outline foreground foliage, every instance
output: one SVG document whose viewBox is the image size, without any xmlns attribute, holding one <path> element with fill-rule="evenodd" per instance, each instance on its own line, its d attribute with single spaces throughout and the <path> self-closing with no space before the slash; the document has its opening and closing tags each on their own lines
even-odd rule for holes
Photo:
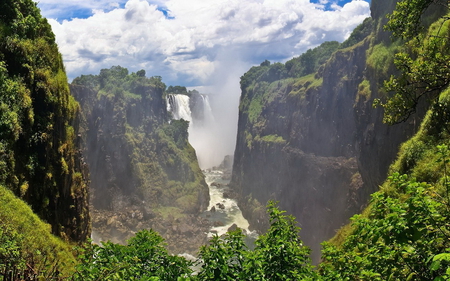
<svg viewBox="0 0 450 281">
<path fill-rule="evenodd" d="M 19 280 L 19 276 L 26 281 L 39 276 L 47 280 L 58 280 L 64 277 L 68 277 L 72 272 L 76 261 L 69 246 L 61 240 L 50 234 L 50 225 L 43 223 L 33 212 L 30 207 L 17 197 L 10 191 L 1 185 L 0 188 L 0 280 Z"/>
<path fill-rule="evenodd" d="M 180 277 L 186 276 L 193 271 L 188 267 L 191 263 L 182 257 L 169 255 L 163 245 L 163 240 L 161 236 L 154 231 L 142 230 L 129 240 L 127 245 L 121 245 L 110 242 L 104 242 L 101 246 L 93 244 L 87 244 L 86 247 L 80 249 L 80 257 L 81 263 L 77 268 L 77 272 L 73 275 L 73 280 L 176 280 Z"/>
<path fill-rule="evenodd" d="M 310 249 L 302 244 L 294 218 L 279 210 L 274 202 L 268 202 L 268 211 L 270 218 L 270 229 L 256 240 L 254 250 L 248 249 L 243 240 L 244 236 L 240 229 L 228 233 L 222 237 L 214 236 L 209 245 L 201 247 L 197 264 L 201 267 L 195 275 L 190 268 L 192 263 L 181 257 L 170 256 L 162 245 L 162 238 L 154 231 L 142 231 L 129 241 L 127 247 L 107 242 L 101 247 L 94 245 L 87 246 L 81 256 L 82 263 L 74 277 L 75 280 L 138 280 L 197 280 L 447 280 L 450 276 L 450 245 L 449 204 L 447 193 L 450 183 L 441 186 L 418 182 L 408 176 L 394 173 L 389 179 L 384 189 L 374 194 L 369 207 L 363 215 L 356 215 L 352 218 L 351 229 L 341 243 L 325 242 L 321 263 L 315 271 L 309 258 Z M 441 146 L 443 153 L 441 158 L 443 162 L 448 162 L 448 148 Z"/>
<path fill-rule="evenodd" d="M 11 190 L 31 206 L 37 215 L 51 224 L 53 233 L 72 240 L 85 240 L 90 234 L 86 178 L 82 171 L 79 149 L 79 143 L 77 143 L 79 105 L 70 94 L 61 56 L 58 50 L 52 30 L 46 19 L 41 16 L 36 4 L 31 0 L 1 0 L 0 5 L 0 183 Z"/>
<path fill-rule="evenodd" d="M 448 200 L 444 201 L 435 188 L 428 184 L 408 180 L 406 175 L 401 176 L 397 173 L 389 178 L 390 184 L 399 192 L 405 193 L 400 197 L 389 196 L 386 192 L 381 191 L 374 194 L 367 214 L 354 216 L 352 220 L 353 230 L 341 246 L 335 246 L 330 243 L 325 243 L 323 252 L 324 262 L 321 266 L 321 273 L 329 280 L 445 280 L 442 278 L 448 277 L 450 252 L 450 228 L 448 214 Z"/>
<path fill-rule="evenodd" d="M 442 10 L 448 12 L 448 1 L 440 0 L 403 0 L 398 3 L 396 10 L 388 16 L 389 20 L 385 28 L 392 32 L 394 36 L 405 40 L 403 51 L 396 54 L 395 59 L 395 64 L 400 72 L 400 76 L 392 76 L 385 84 L 386 91 L 393 93 L 384 102 L 376 101 L 382 105 L 385 110 L 384 123 L 393 124 L 405 121 L 415 112 L 419 102 L 423 99 L 427 99 L 434 103 L 440 92 L 450 85 L 450 71 L 449 67 L 450 51 L 449 15 L 442 14 Z M 434 9 L 432 18 L 441 13 L 440 18 L 427 29 L 425 25 L 429 21 L 430 15 L 425 12 Z"/>
<path fill-rule="evenodd" d="M 74 280 L 315 280 L 315 274 L 309 258 L 310 249 L 303 245 L 298 235 L 299 230 L 293 217 L 284 215 L 284 212 L 279 210 L 274 202 L 269 202 L 268 209 L 271 225 L 266 234 L 260 236 L 256 241 L 256 246 L 254 250 L 249 250 L 244 243 L 244 236 L 240 229 L 228 233 L 222 237 L 214 236 L 209 245 L 201 247 L 196 265 L 200 265 L 200 271 L 193 275 L 190 267 L 194 264 L 182 257 L 169 255 L 164 247 L 162 238 L 156 232 L 145 230 L 138 232 L 135 237 L 131 238 L 126 246 L 107 242 L 101 246 L 88 244 L 80 250 L 80 256 L 81 263 L 73 277 Z"/>
</svg>

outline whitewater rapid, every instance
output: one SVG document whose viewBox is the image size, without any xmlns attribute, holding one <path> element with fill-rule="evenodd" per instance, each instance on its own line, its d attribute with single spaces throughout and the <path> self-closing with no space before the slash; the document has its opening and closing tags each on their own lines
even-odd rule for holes
<svg viewBox="0 0 450 281">
<path fill-rule="evenodd" d="M 205 175 L 205 180 L 209 187 L 210 200 L 209 205 L 204 214 L 213 224 L 221 224 L 212 227 L 207 237 L 211 237 L 216 234 L 220 236 L 226 233 L 234 224 L 243 230 L 245 235 L 256 238 L 257 234 L 249 230 L 249 223 L 244 217 L 235 199 L 225 198 L 224 196 L 228 191 L 228 186 L 229 180 L 224 179 L 224 173 L 220 170 L 207 169 L 203 171 Z M 214 207 L 215 211 L 211 212 Z M 221 204 L 223 208 L 219 208 Z"/>
</svg>

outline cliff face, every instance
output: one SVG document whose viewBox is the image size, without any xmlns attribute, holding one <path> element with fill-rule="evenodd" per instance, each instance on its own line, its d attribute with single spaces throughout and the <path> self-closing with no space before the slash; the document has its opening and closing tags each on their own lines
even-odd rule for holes
<svg viewBox="0 0 450 281">
<path fill-rule="evenodd" d="M 131 196 L 139 196 L 141 200 L 146 200 L 150 207 L 156 208 L 161 205 L 165 206 L 175 206 L 189 213 L 197 213 L 205 208 L 208 203 L 208 191 L 201 172 L 196 162 L 195 152 L 188 142 L 187 123 L 182 121 L 170 121 L 166 103 L 163 97 L 164 85 L 157 79 L 140 77 L 136 79 L 138 86 L 132 86 L 132 90 L 128 89 L 129 93 L 116 90 L 109 91 L 104 88 L 97 89 L 81 86 L 76 78 L 71 86 L 72 92 L 81 105 L 86 118 L 86 153 L 91 175 L 91 185 L 94 192 L 93 205 L 98 208 L 111 208 L 116 195 Z M 124 69 L 118 67 L 112 67 L 108 72 L 113 76 L 116 71 Z M 177 195 L 166 189 L 180 189 Z M 189 196 L 191 200 L 177 200 L 184 196 Z M 118 84 L 123 83 L 119 79 Z"/>
<path fill-rule="evenodd" d="M 395 158 L 399 145 L 414 133 L 423 114 L 420 110 L 409 122 L 389 127 L 382 123 L 382 108 L 373 109 L 373 100 L 384 95 L 381 89 L 382 82 L 394 72 L 393 57 L 397 43 L 391 41 L 389 34 L 383 31 L 384 15 L 395 7 L 395 1 L 372 1 L 372 18 L 365 21 L 349 39 L 364 38 L 349 48 L 346 41 L 324 64 L 305 76 L 294 75 L 291 71 L 305 65 L 305 54 L 283 65 L 265 63 L 253 68 L 241 78 L 241 95 L 237 142 L 231 186 L 241 194 L 241 205 L 254 228 L 265 228 L 261 215 L 247 198 L 255 198 L 263 205 L 270 199 L 279 200 L 281 208 L 296 216 L 302 229 L 301 235 L 306 244 L 312 247 L 314 261 L 319 259 L 319 243 L 332 237 L 337 229 L 345 223 L 351 215 L 362 210 L 370 196 L 385 179 L 389 165 Z M 273 78 L 275 69 L 281 74 Z M 321 50 L 327 46 L 321 46 L 316 50 Z"/>
<path fill-rule="evenodd" d="M 52 226 L 53 233 L 74 241 L 82 241 L 90 236 L 90 225 L 88 207 L 87 173 L 81 157 L 80 141 L 78 137 L 79 123 L 79 105 L 70 94 L 61 56 L 59 52 L 50 26 L 40 13 L 34 2 L 30 0 L 9 1 L 5 0 L 0 2 L 0 182 L 29 204 L 37 215 Z"/>
<path fill-rule="evenodd" d="M 155 218 L 161 218 L 171 224 L 173 219 L 179 218 L 183 221 L 189 221 L 188 217 L 195 217 L 209 205 L 209 192 L 202 173 L 198 165 L 195 151 L 188 142 L 188 122 L 181 120 L 170 120 L 164 95 L 165 86 L 158 77 L 145 78 L 134 73 L 129 74 L 125 68 L 118 66 L 102 70 L 99 76 L 82 76 L 73 80 L 71 87 L 72 92 L 81 105 L 85 119 L 84 134 L 86 141 L 85 156 L 90 169 L 92 200 L 94 212 L 93 227 L 105 239 L 116 239 L 123 242 L 138 228 L 151 227 L 159 231 L 164 235 L 169 226 L 158 228 Z M 101 220 L 105 211 L 109 217 L 116 217 L 118 222 L 106 221 Z M 131 224 L 130 221 L 141 215 L 145 218 Z M 170 241 L 176 248 L 180 241 Z"/>
</svg>

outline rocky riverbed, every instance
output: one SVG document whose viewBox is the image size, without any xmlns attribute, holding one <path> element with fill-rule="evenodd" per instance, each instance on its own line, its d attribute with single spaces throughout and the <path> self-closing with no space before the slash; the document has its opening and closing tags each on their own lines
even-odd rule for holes
<svg viewBox="0 0 450 281">
<path fill-rule="evenodd" d="M 172 254 L 180 254 L 187 253 L 192 255 L 196 255 L 201 245 L 205 245 L 208 241 L 207 234 L 212 226 L 208 219 L 193 215 L 187 215 L 182 218 L 175 218 L 169 215 L 166 219 L 160 215 L 152 213 L 151 211 L 143 207 L 134 206 L 126 207 L 119 211 L 99 210 L 91 209 L 93 233 L 92 237 L 95 243 L 109 240 L 116 243 L 125 244 L 127 240 L 140 230 L 145 229 L 152 229 L 158 232 L 166 241 L 168 250 Z"/>
</svg>

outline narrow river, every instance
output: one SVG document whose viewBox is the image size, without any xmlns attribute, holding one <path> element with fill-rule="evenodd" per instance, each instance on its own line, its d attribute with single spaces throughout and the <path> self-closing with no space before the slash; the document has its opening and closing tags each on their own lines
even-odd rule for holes
<svg viewBox="0 0 450 281">
<path fill-rule="evenodd" d="M 205 175 L 205 179 L 209 187 L 210 201 L 208 209 L 202 214 L 212 222 L 213 226 L 208 234 L 209 238 L 216 234 L 220 236 L 226 233 L 231 226 L 235 225 L 242 229 L 247 236 L 246 241 L 249 247 L 257 237 L 256 232 L 250 231 L 248 221 L 244 218 L 240 209 L 235 199 L 228 198 L 227 194 L 229 190 L 228 186 L 229 180 L 224 178 L 224 173 L 222 170 L 214 169 L 208 169 L 203 171 Z"/>
</svg>

